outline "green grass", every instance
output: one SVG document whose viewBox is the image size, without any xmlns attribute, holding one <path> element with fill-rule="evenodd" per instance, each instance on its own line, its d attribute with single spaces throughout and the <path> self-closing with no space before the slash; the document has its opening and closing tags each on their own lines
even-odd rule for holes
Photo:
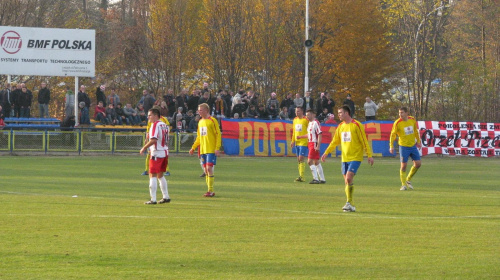
<svg viewBox="0 0 500 280">
<path fill-rule="evenodd" d="M 316 185 L 292 182 L 297 175 L 297 165 L 294 158 L 257 158 L 219 157 L 215 172 L 215 198 L 203 198 L 206 186 L 196 157 L 170 156 L 172 176 L 167 177 L 172 201 L 169 205 L 143 205 L 148 198 L 148 179 L 141 175 L 144 161 L 142 157 L 132 155 L 91 157 L 0 156 L 0 279 L 309 279 L 361 279 L 372 278 L 425 279 L 491 279 L 500 277 L 500 160 L 496 158 L 423 158 L 423 166 L 413 180 L 414 191 L 399 192 L 398 159 L 376 158 L 373 168 L 364 161 L 355 179 L 354 203 L 357 208 L 357 213 L 343 213 L 341 209 L 345 202 L 344 188 L 339 159 L 330 159 L 323 164 L 328 184 Z M 311 180 L 310 172 L 306 171 L 306 179 Z"/>
</svg>

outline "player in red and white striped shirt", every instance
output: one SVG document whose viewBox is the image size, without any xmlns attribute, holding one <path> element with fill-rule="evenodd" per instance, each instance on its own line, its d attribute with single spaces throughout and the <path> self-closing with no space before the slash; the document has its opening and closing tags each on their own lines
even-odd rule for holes
<svg viewBox="0 0 500 280">
<path fill-rule="evenodd" d="M 322 184 L 326 183 L 323 171 L 320 160 L 320 148 L 322 136 L 321 126 L 319 122 L 316 118 L 316 113 L 311 109 L 306 112 L 306 117 L 309 121 L 307 131 L 307 135 L 299 136 L 303 138 L 308 137 L 308 148 L 309 152 L 308 157 L 308 163 L 310 167 L 313 176 L 313 180 L 309 184 Z"/>
<path fill-rule="evenodd" d="M 145 202 L 145 204 L 156 204 L 157 179 L 159 182 L 163 197 L 158 203 L 170 203 L 170 198 L 168 194 L 168 189 L 166 180 L 163 175 L 167 168 L 168 162 L 168 148 L 169 126 L 160 120 L 160 111 L 157 109 L 150 109 L 148 112 L 148 119 L 151 123 L 151 126 L 149 130 L 149 141 L 144 145 L 140 151 L 142 155 L 148 148 L 150 152 L 149 171 L 150 184 L 149 184 L 151 199 L 150 201 Z"/>
</svg>

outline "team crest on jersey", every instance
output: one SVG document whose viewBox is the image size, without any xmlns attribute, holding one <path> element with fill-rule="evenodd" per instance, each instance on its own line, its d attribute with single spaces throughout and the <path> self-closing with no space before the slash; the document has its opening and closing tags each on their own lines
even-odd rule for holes
<svg viewBox="0 0 500 280">
<path fill-rule="evenodd" d="M 351 142 L 351 132 L 349 131 L 345 132 L 342 132 L 342 141 L 345 142 Z"/>
<path fill-rule="evenodd" d="M 409 126 L 404 128 L 405 134 L 406 135 L 410 135 L 414 133 L 413 128 L 413 126 Z"/>
<path fill-rule="evenodd" d="M 200 135 L 202 136 L 206 136 L 207 134 L 207 127 L 200 127 Z"/>
</svg>

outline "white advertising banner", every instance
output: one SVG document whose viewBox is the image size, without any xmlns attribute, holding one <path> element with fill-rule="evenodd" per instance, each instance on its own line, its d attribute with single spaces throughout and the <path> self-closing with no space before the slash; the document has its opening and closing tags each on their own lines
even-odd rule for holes
<svg viewBox="0 0 500 280">
<path fill-rule="evenodd" d="M 0 26 L 0 74 L 11 75 L 63 76 L 88 77 L 95 77 L 95 30 L 42 28 Z"/>
</svg>

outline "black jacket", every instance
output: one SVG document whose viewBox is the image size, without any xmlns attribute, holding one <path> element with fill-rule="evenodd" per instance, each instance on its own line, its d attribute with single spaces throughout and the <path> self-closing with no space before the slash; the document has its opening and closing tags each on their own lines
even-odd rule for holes
<svg viewBox="0 0 500 280">
<path fill-rule="evenodd" d="M 41 104 L 48 104 L 50 100 L 50 90 L 47 88 L 43 88 L 39 90 L 38 97 L 38 103 Z"/>
</svg>

